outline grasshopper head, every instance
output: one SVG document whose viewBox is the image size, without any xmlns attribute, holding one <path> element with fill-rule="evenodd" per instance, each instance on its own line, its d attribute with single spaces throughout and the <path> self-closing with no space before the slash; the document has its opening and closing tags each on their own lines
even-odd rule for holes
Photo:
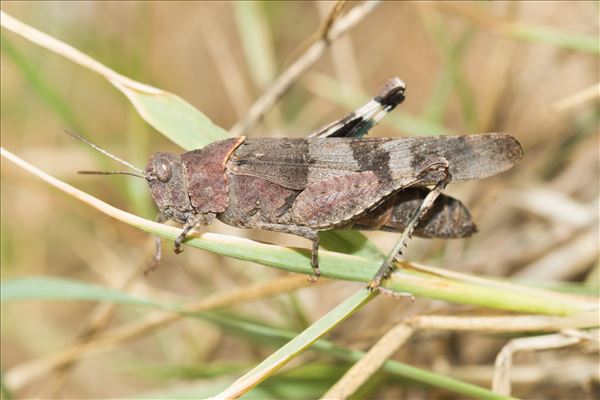
<svg viewBox="0 0 600 400">
<path fill-rule="evenodd" d="M 181 223 L 185 223 L 193 209 L 189 197 L 187 187 L 187 181 L 182 161 L 179 155 L 163 152 L 158 152 L 153 154 L 146 167 L 144 173 L 146 179 L 149 185 L 153 199 L 162 214 L 176 222 Z"/>
</svg>

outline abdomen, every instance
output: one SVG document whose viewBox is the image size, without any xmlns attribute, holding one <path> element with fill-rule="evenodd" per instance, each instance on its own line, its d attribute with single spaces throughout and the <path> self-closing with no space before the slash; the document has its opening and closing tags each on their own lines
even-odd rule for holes
<svg viewBox="0 0 600 400">
<path fill-rule="evenodd" d="M 467 208 L 457 199 L 442 194 L 436 200 L 433 206 L 418 224 L 414 232 L 416 236 L 431 238 L 460 238 L 467 237 L 476 232 L 476 227 Z M 377 230 L 402 232 L 428 192 L 427 188 L 408 188 L 400 191 L 347 227 L 351 229 L 366 230 Z"/>
</svg>

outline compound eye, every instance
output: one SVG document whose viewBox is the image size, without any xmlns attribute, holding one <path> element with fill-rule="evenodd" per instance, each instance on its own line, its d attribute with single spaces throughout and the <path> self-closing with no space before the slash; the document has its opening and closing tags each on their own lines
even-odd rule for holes
<svg viewBox="0 0 600 400">
<path fill-rule="evenodd" d="M 172 175 L 172 171 L 171 166 L 168 160 L 164 159 L 157 159 L 154 164 L 154 171 L 159 181 L 165 183 L 169 181 Z"/>
</svg>

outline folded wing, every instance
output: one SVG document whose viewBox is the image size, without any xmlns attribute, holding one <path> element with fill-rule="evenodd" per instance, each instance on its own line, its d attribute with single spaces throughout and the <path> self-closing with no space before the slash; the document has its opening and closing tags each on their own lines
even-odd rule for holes
<svg viewBox="0 0 600 400">
<path fill-rule="evenodd" d="M 522 157 L 523 151 L 518 141 L 510 135 L 499 133 L 464 136 L 443 136 L 392 138 L 311 138 L 305 139 L 283 138 L 248 138 L 236 150 L 227 163 L 226 168 L 233 173 L 259 177 L 294 190 L 302 190 L 311 185 L 340 176 L 370 171 L 381 181 L 412 181 L 427 164 L 427 160 L 443 157 L 449 161 L 449 166 L 453 181 L 460 181 L 485 178 L 502 172 L 510 168 Z M 419 182 L 423 185 L 432 184 L 436 182 Z"/>
</svg>

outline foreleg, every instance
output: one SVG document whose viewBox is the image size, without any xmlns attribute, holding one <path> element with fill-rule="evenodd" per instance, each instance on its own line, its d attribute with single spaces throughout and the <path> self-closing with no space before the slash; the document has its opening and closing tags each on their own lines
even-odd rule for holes
<svg viewBox="0 0 600 400">
<path fill-rule="evenodd" d="M 154 266 L 153 266 L 149 269 L 151 270 L 157 267 L 162 257 L 162 245 L 161 238 L 158 236 L 154 236 L 155 245 L 154 262 Z M 167 217 L 163 215 L 163 214 L 159 212 L 155 220 L 159 223 L 163 223 L 167 221 Z"/>
<path fill-rule="evenodd" d="M 143 271 L 144 275 L 146 276 L 151 272 L 158 268 L 160 261 L 162 257 L 162 247 L 161 238 L 158 236 L 154 236 L 155 249 L 153 257 L 148 266 Z M 168 219 L 163 214 L 159 212 L 155 220 L 156 222 L 161 223 L 165 222 Z"/>
<path fill-rule="evenodd" d="M 211 223 L 215 218 L 215 214 L 211 213 L 205 214 L 195 214 L 191 216 L 183 226 L 183 230 L 175 240 L 174 243 L 174 253 L 179 254 L 184 251 L 181 249 L 181 245 L 187 238 L 191 231 L 197 230 L 201 225 L 207 225 Z"/>
</svg>

